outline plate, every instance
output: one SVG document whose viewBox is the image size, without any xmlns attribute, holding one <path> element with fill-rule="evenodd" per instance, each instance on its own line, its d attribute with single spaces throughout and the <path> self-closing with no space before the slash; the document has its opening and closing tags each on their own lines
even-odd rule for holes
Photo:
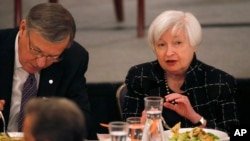
<svg viewBox="0 0 250 141">
<path fill-rule="evenodd" d="M 23 132 L 8 132 L 9 136 L 12 138 L 23 138 L 24 137 Z"/>
<path fill-rule="evenodd" d="M 205 129 L 207 128 L 203 129 L 205 132 L 209 132 L 214 134 L 219 137 L 219 141 L 230 141 L 230 139 L 227 133 L 219 130 L 211 129 Z M 188 131 L 190 131 L 194 128 L 182 128 L 178 131 L 181 133 Z M 165 131 L 164 131 L 167 137 L 170 138 L 172 136 L 172 132 L 169 130 Z"/>
<path fill-rule="evenodd" d="M 8 132 L 8 135 L 11 137 L 8 137 L 4 134 L 6 133 L 1 132 L 0 135 L 0 140 L 9 141 L 13 141 L 11 140 L 16 141 L 23 141 L 23 136 L 24 138 L 23 132 Z"/>
</svg>

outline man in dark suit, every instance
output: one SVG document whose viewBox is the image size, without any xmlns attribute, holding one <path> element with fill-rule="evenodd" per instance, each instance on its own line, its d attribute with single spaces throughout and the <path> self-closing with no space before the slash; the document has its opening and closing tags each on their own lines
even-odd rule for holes
<svg viewBox="0 0 250 141">
<path fill-rule="evenodd" d="M 72 15 L 63 7 L 59 4 L 53 3 L 43 3 L 35 6 L 31 9 L 26 18 L 22 20 L 19 27 L 14 29 L 8 29 L 0 30 L 0 109 L 5 117 L 7 123 L 6 127 L 8 131 L 17 131 L 19 114 L 21 105 L 22 93 L 24 83 L 30 74 L 34 74 L 37 84 L 37 91 L 35 96 L 48 98 L 52 96 L 65 97 L 74 101 L 80 108 L 84 114 L 87 123 L 90 123 L 90 105 L 86 89 L 86 79 L 84 75 L 87 70 L 89 56 L 87 51 L 80 45 L 74 41 L 76 26 Z M 88 124 L 87 129 L 93 125 Z"/>
</svg>

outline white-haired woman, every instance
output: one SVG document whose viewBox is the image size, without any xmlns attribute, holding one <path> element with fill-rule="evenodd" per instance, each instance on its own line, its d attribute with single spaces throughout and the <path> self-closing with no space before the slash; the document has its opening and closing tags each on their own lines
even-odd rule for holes
<svg viewBox="0 0 250 141">
<path fill-rule="evenodd" d="M 170 126 L 173 126 L 180 121 L 182 127 L 191 127 L 198 126 L 229 131 L 230 125 L 239 124 L 237 108 L 236 107 L 236 103 L 233 96 L 236 92 L 236 82 L 234 77 L 223 71 L 208 65 L 198 60 L 195 53 L 201 42 L 202 33 L 200 24 L 193 14 L 187 12 L 170 10 L 171 11 L 166 11 L 157 16 L 150 26 L 148 33 L 148 40 L 156 56 L 157 60 L 141 64 L 131 67 L 126 77 L 126 83 L 128 92 L 125 98 L 125 106 L 123 110 L 124 113 L 123 118 L 125 119 L 130 116 L 141 116 L 145 120 L 144 105 L 144 97 L 149 96 L 160 96 L 164 98 L 164 106 L 162 115 Z"/>
</svg>

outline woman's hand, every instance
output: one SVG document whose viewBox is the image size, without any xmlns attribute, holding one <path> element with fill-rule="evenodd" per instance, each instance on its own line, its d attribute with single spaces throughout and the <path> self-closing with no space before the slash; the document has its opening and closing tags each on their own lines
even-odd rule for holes
<svg viewBox="0 0 250 141">
<path fill-rule="evenodd" d="M 193 123 L 197 123 L 200 119 L 201 117 L 202 116 L 195 112 L 188 98 L 188 97 L 178 93 L 171 93 L 173 94 L 166 95 L 165 98 L 164 107 L 172 110 L 191 121 Z"/>
<path fill-rule="evenodd" d="M 4 108 L 5 100 L 0 100 L 0 110 L 1 112 Z"/>
</svg>

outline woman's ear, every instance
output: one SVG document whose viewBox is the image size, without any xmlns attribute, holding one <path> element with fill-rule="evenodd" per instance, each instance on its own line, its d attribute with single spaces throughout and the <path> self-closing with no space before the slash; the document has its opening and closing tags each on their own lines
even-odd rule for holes
<svg viewBox="0 0 250 141">
<path fill-rule="evenodd" d="M 198 47 L 194 47 L 194 51 L 195 53 L 198 49 Z"/>
</svg>

